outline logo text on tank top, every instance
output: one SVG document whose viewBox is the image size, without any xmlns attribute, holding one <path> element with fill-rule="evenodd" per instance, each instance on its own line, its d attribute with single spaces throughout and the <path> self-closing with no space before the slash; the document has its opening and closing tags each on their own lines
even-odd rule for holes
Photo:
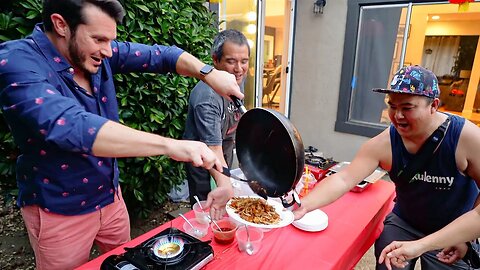
<svg viewBox="0 0 480 270">
<path fill-rule="evenodd" d="M 441 184 L 448 185 L 448 187 L 451 187 L 453 183 L 454 179 L 454 177 L 442 176 L 436 176 L 428 175 L 427 172 L 422 172 L 424 173 L 418 173 L 413 177 L 411 182 L 416 181 L 423 181 L 428 183 Z"/>
</svg>

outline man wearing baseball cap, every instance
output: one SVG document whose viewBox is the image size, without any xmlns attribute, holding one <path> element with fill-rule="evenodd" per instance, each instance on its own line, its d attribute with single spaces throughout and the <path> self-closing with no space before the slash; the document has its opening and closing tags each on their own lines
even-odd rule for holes
<svg viewBox="0 0 480 270">
<path fill-rule="evenodd" d="M 384 229 L 375 244 L 375 254 L 377 258 L 384 247 L 393 241 L 405 241 L 419 239 L 442 228 L 464 213 L 472 209 L 478 194 L 477 186 L 480 182 L 480 159 L 476 158 L 480 150 L 480 128 L 464 118 L 439 112 L 439 90 L 437 78 L 431 71 L 419 66 L 408 66 L 400 69 L 394 76 L 389 88 L 383 89 L 373 89 L 373 91 L 387 94 L 388 114 L 392 124 L 382 132 L 364 143 L 350 164 L 343 170 L 324 179 L 301 201 L 302 206 L 293 211 L 297 220 L 308 212 L 331 203 L 350 190 L 379 167 L 389 172 L 391 180 L 395 183 L 397 196 L 394 208 L 384 221 Z M 422 269 L 468 269 L 467 264 L 459 259 L 465 255 L 467 248 L 466 243 L 457 243 L 451 254 L 445 250 L 427 252 L 420 257 Z M 439 127 L 446 129 L 445 135 L 436 150 L 424 165 L 420 166 L 408 178 L 402 173 L 418 161 L 417 152 Z M 417 257 L 409 260 L 408 267 L 414 268 Z M 385 265 L 377 263 L 376 269 L 386 269 Z"/>
</svg>

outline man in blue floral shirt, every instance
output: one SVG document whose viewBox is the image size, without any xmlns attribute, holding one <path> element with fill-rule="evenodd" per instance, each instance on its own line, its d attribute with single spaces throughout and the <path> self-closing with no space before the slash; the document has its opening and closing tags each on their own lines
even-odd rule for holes
<svg viewBox="0 0 480 270">
<path fill-rule="evenodd" d="M 24 39 L 7 42 L 0 45 L 0 103 L 3 113 L 21 153 L 17 161 L 18 200 L 36 258 L 37 269 L 71 269 L 86 262 L 89 256 L 90 249 L 94 241 L 104 253 L 130 240 L 129 217 L 118 185 L 118 170 L 115 158 L 166 155 L 177 161 L 188 162 L 207 169 L 214 167 L 221 169 L 221 165 L 215 154 L 202 142 L 171 139 L 129 128 L 118 123 L 118 107 L 112 74 L 132 72 L 176 73 L 201 79 L 224 97 L 232 95 L 243 98 L 234 76 L 226 72 L 213 69 L 179 48 L 157 45 L 150 46 L 116 41 L 116 27 L 126 13 L 117 0 L 44 0 L 43 24 L 38 24 L 31 35 Z M 230 192 L 218 190 L 212 195 L 223 200 Z"/>
</svg>

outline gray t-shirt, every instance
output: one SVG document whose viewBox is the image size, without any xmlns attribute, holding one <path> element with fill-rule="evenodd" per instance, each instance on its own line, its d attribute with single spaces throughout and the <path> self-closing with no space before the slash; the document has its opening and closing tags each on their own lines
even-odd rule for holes
<svg viewBox="0 0 480 270">
<path fill-rule="evenodd" d="M 215 146 L 222 145 L 227 164 L 231 166 L 232 153 L 236 128 L 241 115 L 235 105 L 219 95 L 215 91 L 201 80 L 194 88 L 191 93 L 189 99 L 189 104 L 185 130 L 183 137 L 184 139 L 200 141 L 210 146 Z"/>
</svg>

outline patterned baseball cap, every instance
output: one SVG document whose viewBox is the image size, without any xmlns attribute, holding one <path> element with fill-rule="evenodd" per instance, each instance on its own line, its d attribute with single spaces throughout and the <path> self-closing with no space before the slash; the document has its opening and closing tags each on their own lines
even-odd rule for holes
<svg viewBox="0 0 480 270">
<path fill-rule="evenodd" d="M 387 93 L 400 93 L 417 95 L 424 96 L 431 98 L 435 98 L 439 97 L 440 92 L 438 84 L 438 80 L 433 72 L 422 67 L 417 65 L 413 66 L 409 66 L 403 67 L 395 73 L 389 89 L 376 88 L 371 90 L 376 92 Z"/>
</svg>

